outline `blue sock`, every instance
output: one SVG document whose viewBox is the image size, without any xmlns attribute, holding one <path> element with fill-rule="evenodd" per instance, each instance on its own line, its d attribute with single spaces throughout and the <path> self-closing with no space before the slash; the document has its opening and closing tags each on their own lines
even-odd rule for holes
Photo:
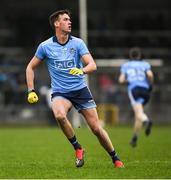
<svg viewBox="0 0 171 180">
<path fill-rule="evenodd" d="M 82 148 L 81 147 L 81 146 L 78 142 L 75 136 L 74 136 L 68 140 L 70 141 L 70 142 L 73 146 L 75 150 L 78 149 Z"/>
</svg>

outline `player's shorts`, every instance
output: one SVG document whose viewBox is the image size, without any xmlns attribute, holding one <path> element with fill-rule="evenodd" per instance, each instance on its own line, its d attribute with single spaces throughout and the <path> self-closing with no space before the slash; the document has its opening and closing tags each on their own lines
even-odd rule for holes
<svg viewBox="0 0 171 180">
<path fill-rule="evenodd" d="M 147 102 L 148 104 L 148 102 L 150 98 L 150 90 L 148 88 L 142 87 L 136 86 L 138 87 L 134 87 L 133 89 L 128 91 L 128 94 L 132 105 L 134 105 L 138 103 L 145 105 Z"/>
<path fill-rule="evenodd" d="M 89 89 L 87 88 L 89 87 L 85 87 L 79 90 L 73 91 L 66 93 L 64 93 L 56 92 L 52 94 L 52 101 L 55 98 L 64 98 L 70 101 L 77 110 L 79 111 L 83 109 L 88 109 L 97 107 L 96 106 L 96 104 Z"/>
</svg>

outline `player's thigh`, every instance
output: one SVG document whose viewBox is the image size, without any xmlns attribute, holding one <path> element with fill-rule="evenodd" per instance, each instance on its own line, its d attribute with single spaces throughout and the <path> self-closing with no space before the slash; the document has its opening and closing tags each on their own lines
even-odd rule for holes
<svg viewBox="0 0 171 180">
<path fill-rule="evenodd" d="M 137 103 L 133 105 L 133 109 L 136 116 L 140 116 L 143 112 L 143 105 L 139 103 Z"/>
<path fill-rule="evenodd" d="M 66 116 L 68 112 L 71 108 L 72 107 L 72 103 L 68 100 L 64 98 L 60 97 L 56 97 L 52 99 L 52 109 L 55 116 L 55 117 L 62 116 Z"/>
<path fill-rule="evenodd" d="M 80 111 L 81 113 L 84 117 L 87 123 L 90 127 L 91 128 L 93 128 L 100 125 L 98 116 L 96 108 L 92 108 L 88 109 L 83 109 Z"/>
</svg>

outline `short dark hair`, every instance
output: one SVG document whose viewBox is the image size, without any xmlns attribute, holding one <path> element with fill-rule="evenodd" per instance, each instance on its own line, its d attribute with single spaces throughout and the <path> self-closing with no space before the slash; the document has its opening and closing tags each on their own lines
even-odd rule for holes
<svg viewBox="0 0 171 180">
<path fill-rule="evenodd" d="M 60 10 L 55 12 L 49 16 L 49 22 L 52 28 L 54 28 L 54 23 L 57 19 L 58 21 L 59 16 L 65 14 L 67 14 L 70 18 L 71 16 L 71 14 L 69 10 L 65 9 L 66 10 Z"/>
<path fill-rule="evenodd" d="M 141 54 L 142 56 L 141 51 L 139 47 L 133 47 L 135 48 L 131 48 L 129 52 L 129 58 L 131 59 L 135 59 L 140 60 L 141 58 Z"/>
</svg>

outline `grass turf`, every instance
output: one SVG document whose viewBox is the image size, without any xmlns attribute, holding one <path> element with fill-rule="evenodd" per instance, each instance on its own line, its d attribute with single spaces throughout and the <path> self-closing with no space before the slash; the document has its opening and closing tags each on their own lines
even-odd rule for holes
<svg viewBox="0 0 171 180">
<path fill-rule="evenodd" d="M 154 127 L 150 137 L 146 137 L 142 131 L 136 148 L 129 147 L 129 143 L 132 133 L 132 127 L 115 127 L 111 128 L 106 128 L 119 155 L 126 167 L 122 169 L 115 169 L 108 155 L 99 144 L 95 136 L 86 128 L 82 128 L 76 129 L 77 136 L 80 142 L 86 150 L 85 162 L 85 166 L 81 168 L 76 168 L 74 162 L 75 164 L 74 150 L 62 133 L 60 129 L 56 128 L 0 128 L 0 178 L 20 178 L 24 179 L 28 178 L 41 179 L 45 178 L 52 179 L 68 179 L 66 178 L 74 179 L 78 178 L 80 179 L 84 178 L 89 179 L 116 179 L 123 179 L 136 178 L 140 179 L 145 178 L 171 178 L 171 132 L 170 134 L 171 127 Z"/>
</svg>

